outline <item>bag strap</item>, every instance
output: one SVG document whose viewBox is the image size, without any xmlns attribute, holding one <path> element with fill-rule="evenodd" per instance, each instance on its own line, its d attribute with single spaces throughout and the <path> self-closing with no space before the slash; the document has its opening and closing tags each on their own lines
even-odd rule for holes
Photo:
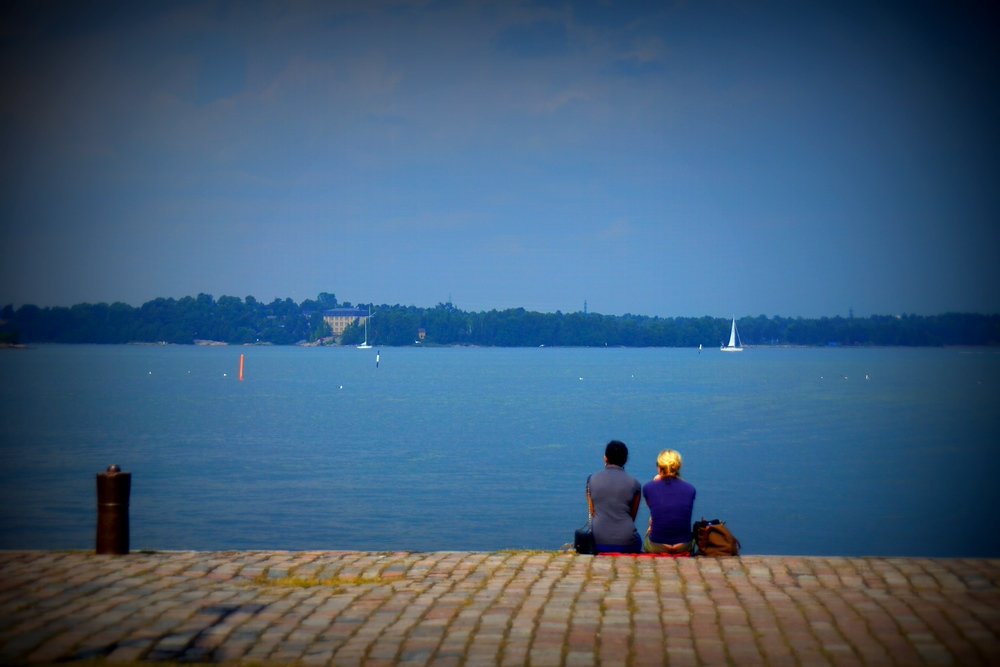
<svg viewBox="0 0 1000 667">
<path fill-rule="evenodd" d="M 586 493 L 588 509 L 588 524 L 591 524 L 594 514 L 593 507 L 593 503 L 591 495 L 590 485 L 591 477 L 593 475 L 588 475 L 586 485 Z"/>
</svg>

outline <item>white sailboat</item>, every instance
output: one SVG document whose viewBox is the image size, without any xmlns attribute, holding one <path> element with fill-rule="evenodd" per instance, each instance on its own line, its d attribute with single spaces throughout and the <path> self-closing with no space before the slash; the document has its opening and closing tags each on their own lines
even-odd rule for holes
<svg viewBox="0 0 1000 667">
<path fill-rule="evenodd" d="M 364 342 L 356 346 L 357 349 L 371 349 L 372 345 L 368 341 L 367 324 L 368 320 L 371 316 L 370 308 L 368 315 L 365 319 L 365 335 Z"/>
<path fill-rule="evenodd" d="M 731 333 L 728 345 L 724 345 L 720 347 L 720 350 L 726 352 L 739 352 L 744 351 L 736 329 L 735 318 L 733 318 L 732 323 Z"/>
</svg>

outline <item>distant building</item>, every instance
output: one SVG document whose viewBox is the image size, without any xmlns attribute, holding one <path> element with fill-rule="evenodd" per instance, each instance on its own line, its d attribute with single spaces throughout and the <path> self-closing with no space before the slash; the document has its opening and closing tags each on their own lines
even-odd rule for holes
<svg viewBox="0 0 1000 667">
<path fill-rule="evenodd" d="M 368 317 L 368 311 L 355 308 L 337 308 L 324 311 L 323 318 L 325 323 L 329 325 L 332 331 L 333 336 L 339 338 L 347 327 L 354 323 L 363 325 Z"/>
</svg>

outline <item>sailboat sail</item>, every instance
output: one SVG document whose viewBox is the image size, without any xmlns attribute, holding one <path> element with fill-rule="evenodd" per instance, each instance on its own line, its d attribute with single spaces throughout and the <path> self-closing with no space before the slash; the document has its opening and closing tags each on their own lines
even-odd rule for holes
<svg viewBox="0 0 1000 667">
<path fill-rule="evenodd" d="M 738 336 L 735 322 L 735 318 L 733 318 L 732 323 L 730 339 L 728 345 L 724 345 L 720 349 L 727 352 L 739 352 L 743 350 L 741 342 Z"/>
<path fill-rule="evenodd" d="M 370 308 L 368 314 L 368 315 L 365 319 L 364 325 L 365 327 L 365 336 L 364 341 L 362 344 L 355 346 L 359 349 L 371 349 L 372 345 L 369 344 L 368 339 L 368 329 L 367 324 L 368 320 L 371 316 Z"/>
</svg>

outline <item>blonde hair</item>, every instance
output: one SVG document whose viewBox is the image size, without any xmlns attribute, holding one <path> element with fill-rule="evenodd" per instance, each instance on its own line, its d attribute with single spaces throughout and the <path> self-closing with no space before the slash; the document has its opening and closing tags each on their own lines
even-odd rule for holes
<svg viewBox="0 0 1000 667">
<path fill-rule="evenodd" d="M 657 464 L 661 478 L 672 478 L 679 477 L 680 470 L 682 466 L 682 458 L 679 452 L 668 449 L 660 452 L 657 458 Z"/>
</svg>

